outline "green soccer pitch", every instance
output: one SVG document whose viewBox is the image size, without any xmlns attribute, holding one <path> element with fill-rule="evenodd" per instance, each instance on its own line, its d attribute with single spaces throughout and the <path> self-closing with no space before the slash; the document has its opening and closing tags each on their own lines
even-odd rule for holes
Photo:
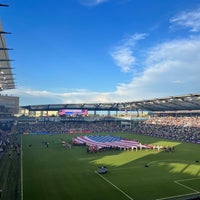
<svg viewBox="0 0 200 200">
<path fill-rule="evenodd" d="M 60 139 L 69 141 L 71 138 L 81 134 L 66 135 L 68 134 L 46 135 L 26 135 L 22 136 L 21 177 L 21 200 L 104 200 L 108 199 L 121 200 L 161 200 L 184 199 L 188 199 L 190 195 L 198 196 L 200 191 L 200 145 L 167 140 L 145 136 L 125 133 L 113 133 L 112 135 L 120 136 L 126 138 L 139 140 L 142 144 L 152 144 L 168 146 L 175 146 L 175 152 L 166 152 L 154 150 L 123 151 L 115 150 L 106 151 L 95 153 L 86 153 L 86 146 L 73 146 L 67 149 L 62 146 Z M 99 166 L 106 166 L 109 173 L 102 175 L 95 173 Z M 49 146 L 42 144 L 42 140 L 48 142 Z"/>
</svg>

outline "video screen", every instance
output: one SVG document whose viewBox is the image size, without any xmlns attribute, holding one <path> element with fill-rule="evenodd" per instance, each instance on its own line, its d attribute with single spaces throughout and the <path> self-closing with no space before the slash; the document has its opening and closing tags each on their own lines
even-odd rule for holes
<svg viewBox="0 0 200 200">
<path fill-rule="evenodd" d="M 62 109 L 59 111 L 59 115 L 63 115 L 62 116 L 64 115 L 71 116 L 84 116 L 88 115 L 88 110 L 76 109 Z"/>
</svg>

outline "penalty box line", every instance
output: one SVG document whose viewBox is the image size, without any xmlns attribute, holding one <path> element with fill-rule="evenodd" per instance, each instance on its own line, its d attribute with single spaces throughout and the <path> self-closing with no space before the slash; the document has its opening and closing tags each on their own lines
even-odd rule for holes
<svg viewBox="0 0 200 200">
<path fill-rule="evenodd" d="M 103 176 L 96 171 L 94 172 L 98 175 L 108 183 L 111 185 L 124 195 L 129 199 L 131 200 L 135 200 L 131 197 L 126 193 L 118 187 L 115 185 L 113 183 Z"/>
<path fill-rule="evenodd" d="M 164 200 L 176 198 L 181 197 L 186 197 L 190 195 L 199 194 L 200 194 L 200 193 L 199 191 L 194 189 L 190 187 L 180 183 L 180 182 L 189 181 L 196 180 L 200 179 L 200 178 L 190 178 L 192 179 L 187 179 L 177 180 L 173 182 L 176 183 L 176 184 L 188 189 L 194 192 L 190 193 L 189 193 L 181 195 L 172 196 L 156 199 L 157 200 Z"/>
<path fill-rule="evenodd" d="M 175 183 L 184 187 L 191 190 L 192 191 L 194 191 L 196 193 L 200 193 L 199 191 L 194 189 L 190 187 L 180 183 L 180 182 L 191 181 L 195 180 L 199 180 L 200 178 L 193 178 L 189 179 L 185 179 L 179 180 L 174 181 Z"/>
</svg>

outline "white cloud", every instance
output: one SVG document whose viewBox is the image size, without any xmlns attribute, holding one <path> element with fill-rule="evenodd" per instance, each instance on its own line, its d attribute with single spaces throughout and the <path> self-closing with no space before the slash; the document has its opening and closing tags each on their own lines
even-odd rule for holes
<svg viewBox="0 0 200 200">
<path fill-rule="evenodd" d="M 200 69 L 199 65 L 200 61 L 199 51 L 200 52 L 200 37 L 194 37 L 189 39 L 175 40 L 157 45 L 147 52 L 146 57 L 146 63 L 145 70 L 139 75 L 135 77 L 127 84 L 122 83 L 117 86 L 115 91 L 111 92 L 100 92 L 90 91 L 85 89 L 67 90 L 69 92 L 58 92 L 42 91 L 36 90 L 36 91 L 25 88 L 20 88 L 13 90 L 4 91 L 2 94 L 11 94 L 14 96 L 20 96 L 20 105 L 22 105 L 33 104 L 68 103 L 81 103 L 114 102 L 118 102 L 131 101 L 154 98 L 159 97 L 163 97 L 193 93 L 199 93 L 200 79 L 199 80 Z"/>
<path fill-rule="evenodd" d="M 113 51 L 111 55 L 115 61 L 116 65 L 120 67 L 123 72 L 128 72 L 132 69 L 131 68 L 135 62 L 136 58 L 132 55 L 133 53 L 131 49 L 126 47 L 127 48 L 122 48 L 118 47 L 120 48 L 116 48 L 114 52 Z"/>
<path fill-rule="evenodd" d="M 200 58 L 199 54 L 200 48 L 200 39 L 198 38 L 177 40 L 161 44 L 151 49 L 148 53 L 146 59 L 146 67 L 143 73 L 138 76 L 133 78 L 129 84 L 122 84 L 117 87 L 116 93 L 132 98 L 140 99 L 144 98 L 159 97 L 174 95 L 180 95 L 190 93 L 198 93 L 199 91 L 200 80 L 198 76 L 200 72 L 199 64 L 200 62 Z"/>
<path fill-rule="evenodd" d="M 172 23 L 172 27 L 176 27 L 178 26 L 184 28 L 189 28 L 191 32 L 199 32 L 200 30 L 200 8 L 197 9 L 192 11 L 184 12 L 181 13 L 172 18 L 170 21 Z"/>
<path fill-rule="evenodd" d="M 97 6 L 98 5 L 106 2 L 110 0 L 80 0 L 81 4 L 85 5 L 86 6 Z"/>
<path fill-rule="evenodd" d="M 20 88 L 19 86 L 19 88 L 12 90 L 2 91 L 2 95 L 6 95 L 4 94 L 15 96 L 19 96 L 20 98 L 20 105 L 27 105 L 28 101 L 28 105 L 49 104 L 58 103 L 56 104 L 65 103 L 87 103 L 85 102 L 93 103 L 104 102 L 108 102 L 113 99 L 112 98 L 110 93 L 103 93 L 85 90 L 86 89 L 77 89 L 70 92 L 63 92 L 65 93 L 59 92 L 43 91 L 30 89 L 22 87 Z"/>
<path fill-rule="evenodd" d="M 115 47 L 110 53 L 116 64 L 118 66 L 121 68 L 122 72 L 127 72 L 131 71 L 132 68 L 136 61 L 136 59 L 134 55 L 133 54 L 134 48 L 137 41 L 143 39 L 148 35 L 143 33 L 141 34 L 135 34 L 123 40 L 122 44 Z"/>
<path fill-rule="evenodd" d="M 43 91 L 20 87 L 14 90 L 2 91 L 1 94 L 8 94 L 20 97 L 20 105 L 35 104 L 66 103 L 82 103 L 89 102 L 87 103 L 108 102 L 120 102 L 154 98 L 157 97 L 162 97 L 187 94 L 192 93 L 199 93 L 200 80 L 199 76 L 200 72 L 200 36 L 193 36 L 192 38 L 175 40 L 159 44 L 150 49 L 146 53 L 143 63 L 145 63 L 143 67 L 144 71 L 133 77 L 131 81 L 127 84 L 123 83 L 118 84 L 115 91 L 111 92 L 97 92 L 84 89 L 66 89 L 67 92 L 61 92 Z M 137 61 L 135 52 L 134 51 L 138 41 L 146 38 L 147 34 L 143 33 L 141 34 L 136 34 L 126 37 L 120 44 L 113 48 L 110 54 L 117 66 L 119 66 L 123 72 L 128 72 L 132 70 Z M 200 9 L 188 12 L 183 12 L 177 15 L 170 20 L 173 26 L 180 26 L 185 28 L 189 28 L 191 32 L 196 32 L 200 31 Z M 91 5 L 98 5 L 107 1 L 105 0 L 90 0 L 86 1 L 81 1 Z M 60 91 L 58 87 L 56 91 Z"/>
</svg>

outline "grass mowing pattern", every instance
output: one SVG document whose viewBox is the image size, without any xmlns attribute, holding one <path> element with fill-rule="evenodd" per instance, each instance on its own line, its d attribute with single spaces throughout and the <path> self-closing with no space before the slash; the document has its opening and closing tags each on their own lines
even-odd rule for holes
<svg viewBox="0 0 200 200">
<path fill-rule="evenodd" d="M 112 185 L 114 185 L 135 200 L 150 200 L 179 195 L 183 195 L 194 192 L 189 189 L 192 188 L 197 191 L 200 191 L 200 179 L 191 180 L 183 183 L 189 187 L 187 188 L 179 185 L 174 181 L 178 180 L 200 178 L 200 164 L 195 160 L 200 160 L 200 145 L 194 144 L 183 143 L 139 135 L 121 133 L 117 133 L 113 135 L 137 139 L 142 143 L 166 145 L 167 146 L 175 146 L 175 152 L 157 152 L 156 150 L 150 151 L 143 150 L 141 151 L 114 151 L 114 150 L 96 153 L 86 153 L 86 147 L 82 146 L 73 146 L 72 149 L 65 149 L 61 144 L 59 140 L 61 138 L 68 140 L 72 137 L 76 137 L 78 135 L 33 135 L 23 136 L 23 155 L 24 199 L 33 200 L 50 200 L 56 199 L 60 200 L 64 199 L 77 200 L 92 200 L 113 199 L 118 200 L 129 199 Z M 112 183 L 111 185 L 94 172 L 100 165 L 107 165 L 109 172 L 103 176 Z M 49 148 L 42 144 L 42 140 L 49 142 Z M 147 163 L 150 167 L 144 167 Z M 33 146 L 29 147 L 30 143 Z"/>
<path fill-rule="evenodd" d="M 12 149 L 10 150 L 8 150 L 2 154 L 2 156 L 0 159 L 0 190 L 2 190 L 0 197 L 1 200 L 20 200 L 20 156 Z M 11 151 L 11 155 L 9 158 L 9 151 Z"/>
</svg>

